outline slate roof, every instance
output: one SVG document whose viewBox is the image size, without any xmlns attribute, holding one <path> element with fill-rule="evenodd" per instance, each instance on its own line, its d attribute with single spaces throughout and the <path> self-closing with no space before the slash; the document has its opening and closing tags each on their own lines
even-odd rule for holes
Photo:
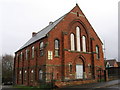
<svg viewBox="0 0 120 90">
<path fill-rule="evenodd" d="M 47 33 L 48 35 L 48 32 L 52 30 L 62 19 L 66 16 L 66 14 L 64 15 L 55 21 L 51 24 L 50 24 L 46 27 L 40 31 L 33 37 L 29 40 L 27 40 L 29 41 L 25 43 L 19 50 L 23 49 L 24 48 L 38 40 L 39 40 L 46 36 Z"/>
<path fill-rule="evenodd" d="M 119 68 L 120 66 L 120 62 L 117 62 L 118 66 Z"/>
<path fill-rule="evenodd" d="M 115 62 L 117 62 L 116 59 L 112 59 L 110 60 L 106 60 L 106 64 L 108 61 L 110 65 L 113 66 L 114 66 Z"/>
</svg>

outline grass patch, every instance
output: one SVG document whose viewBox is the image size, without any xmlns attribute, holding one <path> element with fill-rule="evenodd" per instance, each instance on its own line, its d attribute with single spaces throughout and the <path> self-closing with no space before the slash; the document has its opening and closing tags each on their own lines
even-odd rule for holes
<svg viewBox="0 0 120 90">
<path fill-rule="evenodd" d="M 51 83 L 47 84 L 42 84 L 38 86 L 34 87 L 36 86 L 30 86 L 18 85 L 13 86 L 13 88 L 19 88 L 23 90 L 34 90 L 38 89 L 43 90 L 47 89 L 51 90 L 51 89 L 55 88 L 53 84 Z"/>
<path fill-rule="evenodd" d="M 23 90 L 27 90 L 25 89 L 32 90 L 38 88 L 38 87 L 26 86 L 20 85 L 16 85 L 12 87 L 15 88 L 19 88 Z"/>
</svg>

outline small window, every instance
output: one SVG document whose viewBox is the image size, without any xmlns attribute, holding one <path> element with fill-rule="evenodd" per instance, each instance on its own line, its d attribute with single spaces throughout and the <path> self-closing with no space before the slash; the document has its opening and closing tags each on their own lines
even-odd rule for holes
<svg viewBox="0 0 120 90">
<path fill-rule="evenodd" d="M 40 56 L 43 56 L 44 52 L 43 54 L 44 43 L 42 41 L 40 44 Z"/>
<path fill-rule="evenodd" d="M 17 53 L 16 58 L 18 61 L 18 55 Z"/>
<path fill-rule="evenodd" d="M 25 73 L 27 73 L 27 70 L 25 70 Z"/>
<path fill-rule="evenodd" d="M 52 51 L 48 51 L 48 59 L 51 60 L 53 59 L 53 56 Z"/>
<path fill-rule="evenodd" d="M 24 75 L 24 80 L 26 80 L 27 76 L 27 70 L 25 70 Z"/>
<path fill-rule="evenodd" d="M 74 36 L 73 32 L 70 36 L 71 49 L 73 52 L 75 49 L 75 41 L 74 38 L 75 40 Z"/>
<path fill-rule="evenodd" d="M 22 75 L 21 76 L 22 72 L 20 69 L 19 74 L 19 79 L 21 79 Z"/>
<path fill-rule="evenodd" d="M 34 58 L 34 45 L 32 48 L 32 58 Z"/>
<path fill-rule="evenodd" d="M 28 60 L 28 49 L 26 49 L 26 60 Z"/>
<path fill-rule="evenodd" d="M 35 80 L 34 79 L 34 70 L 31 70 L 31 81 Z"/>
<path fill-rule="evenodd" d="M 79 12 L 77 12 L 77 17 L 79 17 Z"/>
<path fill-rule="evenodd" d="M 72 64 L 69 64 L 69 72 L 72 72 Z"/>
<path fill-rule="evenodd" d="M 23 72 L 19 71 L 19 75 L 20 74 Z"/>
<path fill-rule="evenodd" d="M 59 40 L 57 38 L 55 41 L 55 56 L 59 56 Z"/>
<path fill-rule="evenodd" d="M 42 80 L 43 78 L 43 71 L 41 70 L 39 70 L 39 80 Z"/>
<path fill-rule="evenodd" d="M 100 58 L 99 51 L 99 47 L 100 46 L 96 45 L 96 58 L 99 59 Z"/>
<path fill-rule="evenodd" d="M 22 57 L 23 55 L 21 51 L 20 58 L 22 61 Z"/>
</svg>

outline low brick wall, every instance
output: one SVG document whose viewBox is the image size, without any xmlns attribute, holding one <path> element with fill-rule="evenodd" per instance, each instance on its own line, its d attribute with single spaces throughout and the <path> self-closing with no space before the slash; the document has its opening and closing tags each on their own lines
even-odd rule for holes
<svg viewBox="0 0 120 90">
<path fill-rule="evenodd" d="M 69 81 L 61 82 L 55 82 L 55 85 L 59 87 L 71 86 L 76 85 L 84 84 L 91 83 L 96 83 L 98 81 L 94 80 L 83 80 L 81 81 L 71 81 L 67 82 Z"/>
</svg>

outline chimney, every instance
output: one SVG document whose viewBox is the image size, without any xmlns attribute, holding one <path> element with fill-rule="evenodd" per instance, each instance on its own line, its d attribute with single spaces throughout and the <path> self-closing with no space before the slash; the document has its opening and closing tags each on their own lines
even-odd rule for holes
<svg viewBox="0 0 120 90">
<path fill-rule="evenodd" d="M 49 21 L 49 25 L 52 25 L 53 24 L 52 20 L 50 23 Z"/>
<path fill-rule="evenodd" d="M 34 37 L 37 33 L 36 32 L 32 32 L 32 37 Z"/>
</svg>

